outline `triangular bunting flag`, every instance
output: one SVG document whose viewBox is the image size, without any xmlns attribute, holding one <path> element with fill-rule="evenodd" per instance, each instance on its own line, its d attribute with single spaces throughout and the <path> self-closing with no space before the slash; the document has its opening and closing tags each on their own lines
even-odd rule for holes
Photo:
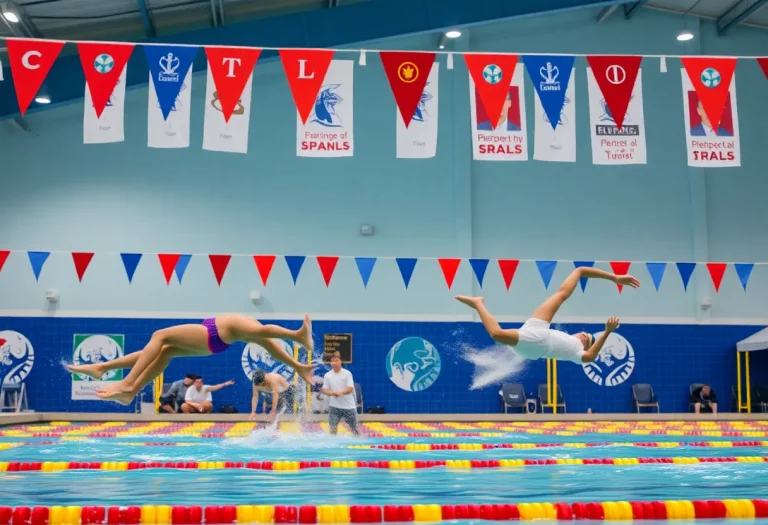
<svg viewBox="0 0 768 525">
<path fill-rule="evenodd" d="M 557 261 L 542 260 L 536 262 L 537 267 L 544 284 L 545 288 L 548 289 L 550 283 L 555 270 L 557 265 Z"/>
<path fill-rule="evenodd" d="M 163 116 L 166 121 L 175 106 L 179 94 L 199 48 L 190 46 L 152 45 L 143 45 L 152 81 Z"/>
<path fill-rule="evenodd" d="M 461 259 L 451 258 L 438 258 L 438 262 L 442 271 L 444 278 L 449 289 L 451 289 L 453 283 L 458 269 L 461 263 Z"/>
<path fill-rule="evenodd" d="M 65 44 L 63 41 L 50 41 L 44 40 L 7 38 L 5 40 L 20 112 L 24 115 L 43 83 L 52 66 Z"/>
<path fill-rule="evenodd" d="M 762 58 L 757 58 L 757 61 L 767 79 L 768 77 L 768 57 L 760 57 Z"/>
<path fill-rule="evenodd" d="M 284 256 L 295 286 L 300 272 L 306 258 L 305 256 L 288 256 Z"/>
<path fill-rule="evenodd" d="M 549 122 L 554 130 L 560 121 L 562 111 L 566 97 L 566 91 L 570 81 L 575 59 L 575 56 L 555 56 L 527 55 L 523 57 L 524 63 Z"/>
<path fill-rule="evenodd" d="M 380 51 L 380 56 L 396 102 L 406 128 L 408 128 L 422 95 L 432 67 L 436 53 L 432 52 L 416 52 Z"/>
<path fill-rule="evenodd" d="M 414 258 L 396 258 L 396 262 L 400 271 L 406 290 L 407 289 L 416 265 L 418 259 Z"/>
<path fill-rule="evenodd" d="M 729 95 L 730 88 L 737 62 L 737 58 L 693 57 L 681 57 L 682 62 L 699 98 L 703 109 L 713 129 L 718 130 L 724 108 Z"/>
<path fill-rule="evenodd" d="M 317 256 L 316 258 L 322 275 L 327 288 L 329 285 L 333 275 L 339 259 L 339 257 L 335 256 Z"/>
<path fill-rule="evenodd" d="M 50 252 L 33 251 L 29 251 L 28 256 L 36 281 L 39 281 L 39 277 L 44 264 L 50 256 Z"/>
<path fill-rule="evenodd" d="M 477 94 L 488 116 L 491 126 L 495 129 L 501 116 L 509 91 L 511 82 L 518 60 L 518 55 L 484 54 L 469 53 L 463 55 L 470 75 L 474 83 Z"/>
<path fill-rule="evenodd" d="M 725 272 L 727 267 L 727 263 L 718 263 L 710 262 L 705 264 L 706 265 L 715 288 L 716 293 L 718 292 Z"/>
<path fill-rule="evenodd" d="M 355 260 L 357 267 L 365 288 L 366 288 L 373 270 L 375 266 L 377 259 L 375 258 L 360 257 L 356 257 Z"/>
<path fill-rule="evenodd" d="M 664 275 L 666 267 L 666 263 L 662 262 L 647 262 L 646 265 L 648 272 L 651 277 L 654 284 L 656 290 L 658 291 Z"/>
<path fill-rule="evenodd" d="M 253 259 L 259 273 L 261 279 L 264 286 L 266 286 L 273 267 L 276 259 L 276 255 L 254 255 Z"/>
<path fill-rule="evenodd" d="M 175 266 L 175 273 L 177 278 L 180 285 L 191 260 L 192 254 L 181 254 Z"/>
<path fill-rule="evenodd" d="M 8 258 L 10 254 L 10 251 L 6 250 L 0 250 L 0 271 L 2 271 L 4 265 Z"/>
<path fill-rule="evenodd" d="M 130 284 L 131 283 L 138 265 L 142 257 L 142 254 L 136 253 L 121 253 L 121 257 L 126 273 L 128 279 Z"/>
<path fill-rule="evenodd" d="M 734 267 L 745 292 L 746 292 L 747 285 L 753 269 L 755 264 L 751 263 L 734 263 Z"/>
<path fill-rule="evenodd" d="M 205 47 L 205 51 L 208 59 L 208 64 L 216 87 L 216 91 L 225 122 L 229 122 L 230 117 L 240 101 L 243 91 L 252 73 L 262 49 L 246 48 Z"/>
<path fill-rule="evenodd" d="M 475 275 L 480 287 L 482 288 L 485 274 L 489 263 L 489 259 L 469 259 L 469 262 Z"/>
<path fill-rule="evenodd" d="M 86 81 L 91 97 L 96 115 L 99 118 L 110 99 L 134 48 L 134 44 L 126 44 L 95 42 L 78 42 L 77 45 Z"/>
<path fill-rule="evenodd" d="M 94 255 L 94 252 L 73 252 L 72 256 L 76 271 L 79 281 L 82 282 L 82 279 Z"/>
<path fill-rule="evenodd" d="M 690 280 L 690 278 L 695 268 L 696 263 L 684 262 L 677 262 L 676 265 L 680 274 L 684 286 L 684 290 L 686 290 Z"/>
<path fill-rule="evenodd" d="M 316 99 L 334 55 L 334 51 L 325 49 L 280 49 L 279 53 L 289 84 L 297 110 L 303 123 L 305 124 L 314 106 Z"/>
<path fill-rule="evenodd" d="M 595 261 L 574 261 L 573 263 L 575 268 L 586 267 L 594 267 Z M 585 292 L 585 288 L 587 284 L 588 278 L 583 277 L 579 280 L 582 292 Z"/>
<path fill-rule="evenodd" d="M 588 64 L 601 91 L 610 114 L 619 129 L 621 129 L 632 94 L 642 60 L 642 56 L 587 56 Z"/>
<path fill-rule="evenodd" d="M 519 264 L 519 260 L 505 260 L 499 259 L 498 263 L 507 291 L 509 291 L 510 287 Z M 545 286 L 548 286 L 548 280 L 545 284 Z M 554 271 L 554 267 L 553 265 L 552 271 Z M 551 272 L 549 277 L 551 280 Z M 539 268 L 540 273 L 542 268 Z"/>
<path fill-rule="evenodd" d="M 227 254 L 209 254 L 209 259 L 218 285 L 220 286 L 225 273 L 232 256 Z"/>
<path fill-rule="evenodd" d="M 631 262 L 625 261 L 611 261 L 610 266 L 614 274 L 619 275 L 627 275 L 631 264 Z M 622 293 L 623 285 L 617 284 L 618 289 L 619 293 Z"/>
<path fill-rule="evenodd" d="M 166 281 L 169 286 L 172 275 L 181 256 L 181 254 L 158 254 L 158 258 Z"/>
</svg>

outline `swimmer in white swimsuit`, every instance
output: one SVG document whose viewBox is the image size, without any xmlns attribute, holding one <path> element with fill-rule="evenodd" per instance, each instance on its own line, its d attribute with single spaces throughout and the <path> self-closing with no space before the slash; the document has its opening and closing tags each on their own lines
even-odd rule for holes
<svg viewBox="0 0 768 525">
<path fill-rule="evenodd" d="M 557 292 L 544 302 L 523 325 L 520 329 L 502 329 L 497 321 L 484 306 L 482 297 L 455 296 L 457 300 L 475 309 L 489 334 L 497 342 L 514 347 L 518 354 L 529 360 L 542 359 L 553 359 L 573 362 L 579 364 L 595 361 L 609 334 L 619 328 L 619 318 L 611 317 L 607 320 L 605 332 L 596 340 L 589 334 L 582 332 L 572 335 L 559 331 L 550 329 L 550 323 L 562 304 L 569 298 L 582 278 L 595 278 L 609 280 L 617 284 L 638 288 L 641 282 L 629 275 L 616 275 L 596 268 L 580 267 L 573 271 L 561 285 Z"/>
</svg>

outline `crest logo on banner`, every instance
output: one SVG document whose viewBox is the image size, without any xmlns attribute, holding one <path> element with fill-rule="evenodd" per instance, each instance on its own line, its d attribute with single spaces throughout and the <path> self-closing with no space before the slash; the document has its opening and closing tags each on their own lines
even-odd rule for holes
<svg viewBox="0 0 768 525">
<path fill-rule="evenodd" d="M 216 87 L 215 93 L 224 121 L 228 123 L 233 113 L 241 101 L 241 96 L 246 85 L 249 81 L 256 63 L 261 53 L 261 49 L 229 48 L 220 48 L 206 47 L 205 51 L 208 59 L 209 68 Z"/>
<path fill-rule="evenodd" d="M 143 46 L 148 64 L 152 81 L 164 120 L 167 120 L 176 103 L 188 73 L 198 52 L 198 47 L 178 46 L 160 46 L 146 45 Z"/>
<path fill-rule="evenodd" d="M 631 99 L 642 60 L 642 56 L 588 56 L 587 60 L 613 119 L 618 129 L 622 128 L 626 112 Z"/>
<path fill-rule="evenodd" d="M 17 96 L 20 113 L 24 115 L 37 94 L 52 66 L 65 44 L 64 42 L 54 42 L 42 40 L 7 38 L 6 42 L 13 79 Z"/>
<path fill-rule="evenodd" d="M 434 384 L 441 372 L 441 360 L 440 355 L 436 347 L 426 340 L 418 337 L 410 337 L 399 341 L 391 348 L 387 356 L 386 365 L 387 374 L 390 379 L 398 388 L 410 392 L 417 392 L 425 390 Z"/>
<path fill-rule="evenodd" d="M 702 105 L 703 109 L 712 128 L 717 129 L 721 122 L 721 118 L 728 98 L 738 59 L 732 58 L 690 57 L 682 57 L 681 60 L 685 69 Z"/>
<path fill-rule="evenodd" d="M 279 53 L 292 93 L 297 110 L 305 125 L 312 110 L 334 55 L 334 50 L 327 50 L 309 49 L 305 50 L 295 49 L 281 49 Z"/>
<path fill-rule="evenodd" d="M 504 120 L 502 113 L 508 96 L 509 86 L 514 75 L 518 59 L 517 55 L 475 54 L 465 54 L 464 59 L 470 75 L 476 86 L 476 92 L 487 116 L 492 129 L 496 129 L 500 120 Z"/>
<path fill-rule="evenodd" d="M 23 382 L 27 377 L 33 368 L 35 356 L 33 347 L 30 342 L 23 334 L 10 330 L 0 331 L 0 384 L 4 383 L 17 384 Z"/>
<path fill-rule="evenodd" d="M 380 56 L 397 105 L 406 127 L 408 128 L 420 100 L 434 62 L 435 53 L 399 52 L 381 51 Z"/>
<path fill-rule="evenodd" d="M 436 62 L 431 69 L 428 80 L 412 117 L 411 126 L 406 128 L 400 113 L 396 109 L 396 140 L 397 158 L 433 158 L 436 154 L 438 125 L 439 63 Z"/>
<path fill-rule="evenodd" d="M 122 74 L 134 48 L 133 44 L 82 43 L 78 43 L 78 49 L 87 85 L 97 118 L 100 118 L 122 76 Z"/>
<path fill-rule="evenodd" d="M 603 347 L 594 362 L 582 364 L 583 369 L 588 378 L 598 385 L 612 387 L 624 383 L 631 375 L 635 366 L 635 352 L 626 338 L 614 332 L 609 334 Z M 599 338 L 604 332 L 594 334 L 595 339 Z"/>
</svg>

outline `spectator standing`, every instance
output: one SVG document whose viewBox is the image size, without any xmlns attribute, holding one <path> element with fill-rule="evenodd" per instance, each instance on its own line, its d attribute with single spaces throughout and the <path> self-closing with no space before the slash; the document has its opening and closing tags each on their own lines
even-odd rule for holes
<svg viewBox="0 0 768 525">
<path fill-rule="evenodd" d="M 350 371 L 342 368 L 341 356 L 339 352 L 334 352 L 331 357 L 331 370 L 325 374 L 323 382 L 322 393 L 330 397 L 329 408 L 329 425 L 331 434 L 336 435 L 339 421 L 344 420 L 354 434 L 359 436 L 356 408 L 356 397 L 353 377 Z"/>
</svg>

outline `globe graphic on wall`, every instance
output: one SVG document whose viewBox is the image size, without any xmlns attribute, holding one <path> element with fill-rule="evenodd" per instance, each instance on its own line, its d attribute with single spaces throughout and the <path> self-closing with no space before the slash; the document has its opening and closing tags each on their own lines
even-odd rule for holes
<svg viewBox="0 0 768 525">
<path fill-rule="evenodd" d="M 439 353 L 433 345 L 425 339 L 417 337 L 410 337 L 399 341 L 391 348 L 387 356 L 386 363 L 387 375 L 394 384 L 403 390 L 411 392 L 417 392 L 425 390 L 431 386 L 438 379 L 441 369 L 441 361 Z"/>
</svg>

